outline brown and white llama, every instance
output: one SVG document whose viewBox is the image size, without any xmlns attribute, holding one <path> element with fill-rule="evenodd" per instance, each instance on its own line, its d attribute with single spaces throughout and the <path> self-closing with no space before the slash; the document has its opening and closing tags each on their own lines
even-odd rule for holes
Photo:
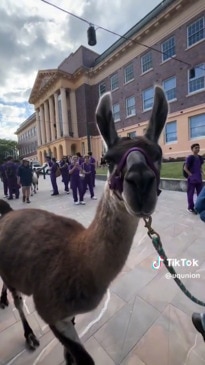
<svg viewBox="0 0 205 365">
<path fill-rule="evenodd" d="M 11 210 L 7 202 L 0 200 L 0 212 L 3 216 L 0 220 L 0 274 L 4 283 L 1 296 L 1 306 L 8 305 L 6 287 L 11 291 L 15 305 L 20 314 L 24 330 L 24 335 L 30 348 L 36 348 L 39 343 L 25 317 L 23 310 L 21 294 L 32 295 L 37 311 L 44 321 L 48 323 L 54 334 L 64 346 L 66 364 L 85 365 L 93 365 L 94 361 L 82 345 L 73 324 L 73 317 L 92 310 L 98 305 L 111 282 L 121 270 L 128 256 L 140 218 L 149 217 L 154 211 L 159 191 L 159 177 L 162 153 L 158 140 L 164 126 L 168 111 L 166 98 L 161 88 L 156 87 L 153 107 L 150 120 L 146 134 L 135 139 L 125 138 L 119 138 L 116 132 L 112 112 L 111 97 L 108 92 L 102 96 L 97 107 L 96 116 L 98 128 L 107 147 L 105 158 L 109 166 L 109 176 L 105 186 L 103 195 L 98 205 L 94 219 L 87 229 L 74 220 L 39 209 L 23 209 L 16 211 Z"/>
</svg>

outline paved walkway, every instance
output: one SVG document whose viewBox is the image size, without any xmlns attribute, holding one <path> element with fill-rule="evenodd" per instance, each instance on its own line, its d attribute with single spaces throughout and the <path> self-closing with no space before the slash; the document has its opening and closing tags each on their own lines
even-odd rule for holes
<svg viewBox="0 0 205 365">
<path fill-rule="evenodd" d="M 102 302 L 97 309 L 90 313 L 77 317 L 77 329 L 86 348 L 92 355 L 97 365 L 205 365 L 205 346 L 199 334 L 197 334 L 191 322 L 191 315 L 193 311 L 201 311 L 200 307 L 190 301 L 178 288 L 173 279 L 169 280 L 165 277 L 166 269 L 162 266 L 158 271 L 152 268 L 153 261 L 157 259 L 157 255 L 147 234 L 142 221 L 137 231 L 131 251 L 125 266 L 120 274 L 110 287 Z M 182 279 L 194 295 L 205 301 L 205 258 L 204 239 L 205 225 L 198 217 L 186 212 L 186 193 L 163 191 L 161 195 L 155 212 L 153 216 L 153 226 L 160 234 L 164 247 L 169 258 L 182 258 L 198 260 L 199 267 L 177 267 L 178 273 L 192 275 L 193 277 Z M 25 349 L 23 333 L 17 312 L 12 303 L 6 310 L 0 310 L 0 365 L 56 365 L 63 364 L 63 348 L 53 336 L 47 325 L 40 319 L 36 312 L 31 298 L 25 298 L 24 302 L 29 322 L 40 339 L 41 345 L 37 351 L 30 353 Z M 69 217 L 73 217 L 86 226 L 91 222 L 95 213 L 97 202 L 86 198 L 86 206 L 73 206 L 72 196 L 64 194 L 62 184 L 59 179 L 60 195 L 55 197 L 50 197 L 50 182 L 48 177 L 45 181 L 40 177 L 40 191 L 32 198 L 32 203 L 25 205 L 20 201 L 12 201 L 12 207 L 17 209 L 34 207 L 41 208 Z M 100 197 L 104 184 L 98 180 L 95 194 Z M 200 278 L 194 278 L 192 273 L 197 273 Z"/>
</svg>

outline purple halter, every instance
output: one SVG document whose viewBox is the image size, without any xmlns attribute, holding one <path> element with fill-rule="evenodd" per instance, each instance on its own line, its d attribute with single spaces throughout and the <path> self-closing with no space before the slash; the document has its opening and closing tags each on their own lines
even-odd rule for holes
<svg viewBox="0 0 205 365">
<path fill-rule="evenodd" d="M 159 188 L 160 180 L 160 175 L 156 168 L 155 167 L 152 161 L 147 154 L 142 148 L 136 147 L 132 147 L 134 148 L 129 149 L 123 156 L 117 167 L 117 168 L 114 174 L 112 174 L 109 180 L 109 186 L 111 190 L 116 190 L 121 193 L 123 192 L 123 186 L 122 169 L 124 168 L 127 158 L 130 153 L 134 151 L 138 151 L 142 153 L 144 156 L 146 160 L 148 166 L 152 169 L 155 174 L 157 182 L 157 193 L 158 197 L 161 192 Z"/>
</svg>

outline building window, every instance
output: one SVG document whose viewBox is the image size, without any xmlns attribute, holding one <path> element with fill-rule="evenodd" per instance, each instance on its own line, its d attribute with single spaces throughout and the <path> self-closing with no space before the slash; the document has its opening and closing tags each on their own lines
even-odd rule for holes
<svg viewBox="0 0 205 365">
<path fill-rule="evenodd" d="M 187 28 L 187 43 L 188 47 L 189 47 L 196 43 L 205 38 L 205 24 L 204 17 L 203 17 L 190 24 Z"/>
<path fill-rule="evenodd" d="M 143 94 L 143 111 L 150 110 L 152 108 L 154 100 L 154 89 L 152 86 L 151 88 L 144 90 L 142 96 Z"/>
<path fill-rule="evenodd" d="M 111 76 L 110 80 L 111 84 L 111 90 L 114 90 L 118 88 L 119 86 L 118 74 L 113 74 L 115 75 Z"/>
<path fill-rule="evenodd" d="M 129 65 L 125 67 L 124 72 L 124 77 L 125 83 L 126 83 L 134 79 L 134 73 L 133 64 L 129 64 Z"/>
<path fill-rule="evenodd" d="M 136 136 L 136 131 L 131 132 L 127 133 L 127 137 L 132 138 L 130 139 L 136 138 L 137 134 Z"/>
<path fill-rule="evenodd" d="M 176 77 L 173 77 L 163 81 L 163 88 L 166 94 L 167 99 L 168 101 L 175 100 L 176 98 Z"/>
<path fill-rule="evenodd" d="M 165 127 L 165 143 L 171 143 L 177 141 L 177 125 L 176 121 L 172 121 L 174 122 L 168 122 Z"/>
<path fill-rule="evenodd" d="M 170 38 L 164 42 L 163 42 L 161 47 L 162 55 L 162 61 L 166 61 L 166 60 L 171 58 L 171 57 L 175 56 L 176 52 L 175 51 L 175 37 L 172 37 Z"/>
<path fill-rule="evenodd" d="M 205 63 L 196 66 L 190 70 L 189 71 L 189 93 L 191 93 L 200 90 L 204 90 L 205 88 Z"/>
<path fill-rule="evenodd" d="M 151 69 L 152 69 L 153 66 L 152 61 L 152 54 L 153 53 L 149 52 L 147 53 L 143 56 L 141 58 L 141 63 L 142 73 L 143 73 Z"/>
<path fill-rule="evenodd" d="M 119 103 L 115 103 L 117 104 L 114 104 L 112 108 L 113 110 L 113 117 L 115 122 L 120 120 L 120 107 Z"/>
<path fill-rule="evenodd" d="M 106 86 L 104 82 L 100 84 L 99 85 L 99 96 L 103 95 L 106 91 Z"/>
<path fill-rule="evenodd" d="M 205 114 L 201 114 L 199 115 L 193 116 L 189 118 L 190 138 L 192 138 L 190 139 L 201 137 L 205 137 Z"/>
<path fill-rule="evenodd" d="M 128 116 L 132 116 L 136 114 L 135 101 L 135 97 L 133 96 L 126 99 L 126 114 L 127 118 Z"/>
</svg>

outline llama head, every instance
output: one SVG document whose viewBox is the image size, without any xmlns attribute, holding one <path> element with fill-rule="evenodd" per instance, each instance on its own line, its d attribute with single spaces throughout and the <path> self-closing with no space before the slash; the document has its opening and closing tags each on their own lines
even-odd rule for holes
<svg viewBox="0 0 205 365">
<path fill-rule="evenodd" d="M 102 96 L 99 101 L 96 112 L 97 125 L 101 135 L 107 148 L 105 159 L 109 167 L 109 183 L 110 189 L 114 191 L 116 199 L 122 199 L 128 212 L 139 217 L 148 217 L 153 213 L 159 193 L 160 167 L 161 167 L 162 152 L 160 147 L 158 141 L 166 120 L 168 109 L 166 98 L 162 89 L 157 86 L 155 92 L 154 102 L 150 119 L 147 130 L 144 136 L 139 136 L 132 140 L 128 137 L 120 138 L 116 132 L 112 110 L 111 94 L 107 93 Z"/>
</svg>

